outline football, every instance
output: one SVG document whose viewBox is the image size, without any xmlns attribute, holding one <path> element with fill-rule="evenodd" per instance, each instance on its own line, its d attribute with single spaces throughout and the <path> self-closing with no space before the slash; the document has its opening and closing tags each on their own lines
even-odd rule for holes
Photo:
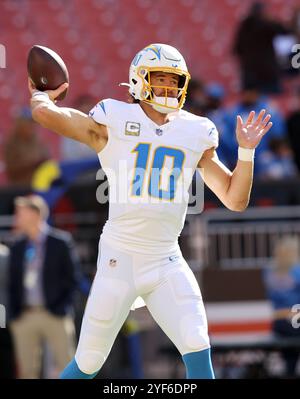
<svg viewBox="0 0 300 399">
<path fill-rule="evenodd" d="M 28 74 L 37 89 L 41 91 L 52 90 L 58 88 L 61 84 L 66 82 L 69 83 L 69 76 L 67 68 L 61 57 L 55 52 L 49 48 L 35 44 L 29 51 L 27 61 L 27 66 Z M 68 88 L 55 99 L 58 100 L 62 100 L 65 98 Z"/>
</svg>

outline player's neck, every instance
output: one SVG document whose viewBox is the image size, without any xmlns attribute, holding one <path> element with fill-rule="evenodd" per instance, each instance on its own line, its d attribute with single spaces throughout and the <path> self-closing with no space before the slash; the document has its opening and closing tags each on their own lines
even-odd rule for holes
<svg viewBox="0 0 300 399">
<path fill-rule="evenodd" d="M 162 125 L 168 123 L 169 121 L 169 114 L 164 114 L 157 111 L 150 105 L 141 101 L 140 104 L 139 104 L 147 116 L 154 122 L 158 125 Z"/>
</svg>

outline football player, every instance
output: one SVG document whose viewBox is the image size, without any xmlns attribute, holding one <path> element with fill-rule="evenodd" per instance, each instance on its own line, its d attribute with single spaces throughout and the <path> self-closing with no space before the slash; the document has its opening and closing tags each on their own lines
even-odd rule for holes
<svg viewBox="0 0 300 399">
<path fill-rule="evenodd" d="M 178 243 L 178 237 L 183 227 L 188 203 L 188 191 L 195 169 L 202 168 L 204 181 L 219 198 L 227 208 L 233 211 L 243 211 L 248 205 L 253 175 L 253 164 L 255 148 L 271 127 L 270 116 L 263 110 L 256 116 L 252 111 L 245 122 L 237 115 L 236 136 L 239 146 L 237 163 L 234 171 L 230 171 L 219 161 L 216 151 L 218 144 L 218 133 L 216 127 L 209 119 L 192 114 L 182 109 L 186 96 L 190 76 L 184 59 L 177 49 L 165 44 L 152 44 L 143 49 L 134 57 L 129 70 L 129 92 L 133 99 L 132 103 L 108 99 L 102 100 L 86 115 L 74 109 L 58 107 L 54 101 L 67 86 L 63 84 L 56 90 L 44 92 L 37 91 L 29 82 L 33 119 L 43 126 L 59 134 L 86 144 L 97 153 L 103 169 L 107 173 L 110 189 L 109 218 L 104 227 L 100 238 L 97 271 L 84 314 L 79 342 L 75 357 L 62 373 L 61 378 L 94 378 L 107 358 L 116 337 L 137 298 L 141 298 L 157 322 L 181 353 L 186 369 L 187 378 L 214 378 L 205 310 L 199 287 L 195 277 L 182 255 Z"/>
</svg>

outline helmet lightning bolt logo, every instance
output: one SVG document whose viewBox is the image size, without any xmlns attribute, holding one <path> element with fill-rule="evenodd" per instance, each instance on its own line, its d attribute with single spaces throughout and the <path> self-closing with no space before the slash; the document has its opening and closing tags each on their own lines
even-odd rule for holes
<svg viewBox="0 0 300 399">
<path fill-rule="evenodd" d="M 160 61 L 161 57 L 161 48 L 159 47 L 153 46 L 155 45 L 151 45 L 147 47 L 143 50 L 148 51 L 153 51 L 156 56 Z"/>
</svg>

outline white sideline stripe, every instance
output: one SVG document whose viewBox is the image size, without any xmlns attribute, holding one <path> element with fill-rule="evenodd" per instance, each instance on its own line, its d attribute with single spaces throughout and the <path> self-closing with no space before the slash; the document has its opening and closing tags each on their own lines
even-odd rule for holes
<svg viewBox="0 0 300 399">
<path fill-rule="evenodd" d="M 236 321 L 240 322 L 255 321 L 263 320 L 267 321 L 271 319 L 272 311 L 271 305 L 269 301 L 244 301 L 242 302 L 224 302 L 206 303 L 205 307 L 207 315 L 208 323 L 213 322 L 232 322 Z"/>
<path fill-rule="evenodd" d="M 212 348 L 214 344 L 235 343 L 250 343 L 252 344 L 258 341 L 267 341 L 270 337 L 270 333 L 264 333 L 262 332 L 256 333 L 251 332 L 253 333 L 216 333 L 210 334 L 210 337 Z"/>
</svg>

